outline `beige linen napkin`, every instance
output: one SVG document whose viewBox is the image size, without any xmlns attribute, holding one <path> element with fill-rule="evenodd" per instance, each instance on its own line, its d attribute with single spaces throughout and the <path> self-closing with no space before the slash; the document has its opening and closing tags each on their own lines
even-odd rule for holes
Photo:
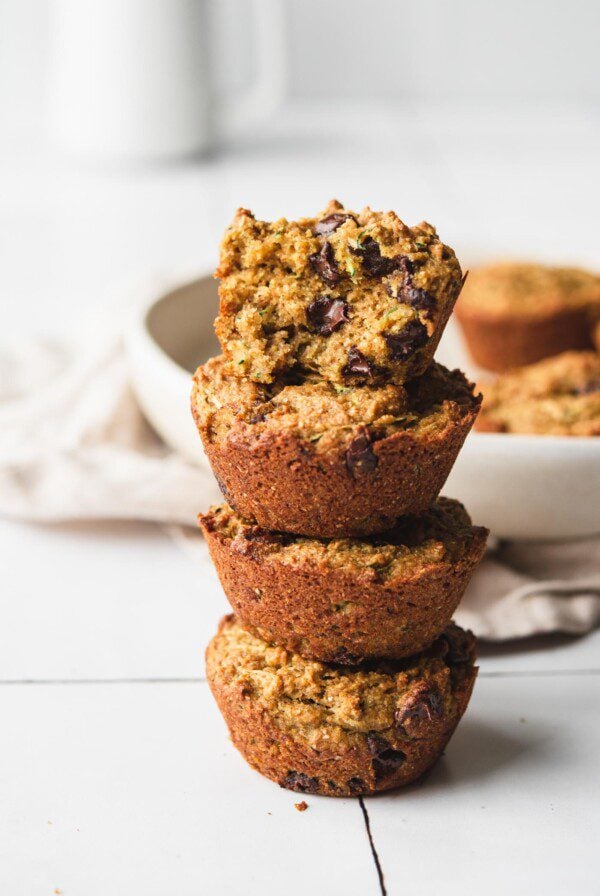
<svg viewBox="0 0 600 896">
<path fill-rule="evenodd" d="M 129 384 L 121 331 L 114 326 L 70 347 L 41 341 L 0 346 L 0 515 L 19 519 L 44 522 L 98 518 L 133 518 L 194 526 L 197 512 L 221 499 L 212 475 L 191 465 L 167 448 L 145 422 Z M 489 553 L 476 575 L 455 617 L 482 637 L 499 640 L 552 631 L 582 633 L 600 622 L 600 538 L 557 544 L 501 544 Z M 171 529 L 182 544 L 186 545 L 202 567 L 210 562 L 196 530 L 175 526 Z"/>
<path fill-rule="evenodd" d="M 39 341 L 14 346 L 0 345 L 0 515 L 25 520 L 44 522 L 85 519 L 138 519 L 194 525 L 198 511 L 221 498 L 212 474 L 192 465 L 168 449 L 145 421 L 129 384 L 125 351 L 120 333 L 86 340 L 76 348 Z"/>
</svg>

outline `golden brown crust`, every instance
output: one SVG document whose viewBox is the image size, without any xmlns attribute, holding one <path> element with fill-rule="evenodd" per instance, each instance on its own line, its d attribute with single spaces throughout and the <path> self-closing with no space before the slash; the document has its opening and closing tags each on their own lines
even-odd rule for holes
<svg viewBox="0 0 600 896">
<path fill-rule="evenodd" d="M 567 352 L 532 365 L 510 371 L 498 377 L 496 381 L 483 386 L 484 398 L 482 410 L 476 426 L 479 431 L 547 435 L 586 436 L 600 435 L 600 355 L 593 352 Z"/>
<path fill-rule="evenodd" d="M 226 617 L 207 651 L 207 679 L 237 748 L 253 767 L 282 786 L 296 791 L 335 796 L 348 796 L 378 792 L 405 785 L 419 778 L 440 756 L 466 708 L 476 675 L 473 636 L 453 626 L 426 652 L 399 664 L 379 663 L 355 671 L 308 661 L 279 648 L 272 648 L 241 628 L 232 617 Z"/>
<path fill-rule="evenodd" d="M 379 417 L 363 424 L 343 406 L 322 413 L 323 419 L 335 418 L 338 411 L 348 423 L 307 431 L 301 426 L 303 406 L 300 402 L 293 415 L 280 416 L 278 402 L 255 390 L 269 389 L 224 375 L 217 358 L 196 372 L 192 396 L 192 411 L 209 460 L 229 504 L 245 519 L 255 520 L 262 528 L 322 537 L 359 536 L 385 531 L 402 515 L 424 513 L 438 495 L 479 410 L 480 398 L 458 370 L 450 373 L 435 363 L 425 375 L 400 388 L 406 404 L 399 417 L 384 413 L 386 408 L 368 398 L 370 387 L 359 387 Z"/>
<path fill-rule="evenodd" d="M 273 223 L 256 220 L 248 210 L 240 209 L 224 235 L 218 268 L 220 309 L 215 328 L 232 372 L 262 383 L 273 382 L 294 368 L 314 373 L 332 382 L 349 383 L 403 382 L 422 373 L 429 365 L 462 284 L 462 273 L 454 252 L 440 241 L 433 227 L 424 222 L 410 229 L 392 212 L 375 212 L 368 208 L 359 213 L 346 210 L 334 200 L 319 216 L 292 221 L 281 219 Z"/>
<path fill-rule="evenodd" d="M 590 314 L 600 311 L 600 277 L 578 269 L 548 267 L 541 265 L 508 262 L 488 266 L 471 272 L 455 310 L 472 357 L 477 364 L 490 370 L 501 371 L 528 364 L 570 349 L 586 349 L 591 347 L 590 328 Z"/>
<path fill-rule="evenodd" d="M 481 315 L 473 308 L 463 308 L 459 305 L 455 312 L 460 324 L 470 353 L 476 364 L 488 370 L 500 372 L 532 363 L 570 349 L 588 349 L 591 345 L 588 314 L 580 308 L 563 308 L 544 315 L 529 317 L 523 314 L 512 317 L 501 315 Z"/>
<path fill-rule="evenodd" d="M 240 621 L 266 641 L 319 661 L 354 664 L 371 657 L 399 658 L 413 654 L 429 645 L 447 627 L 473 572 L 483 555 L 488 530 L 472 526 L 464 508 L 458 502 L 441 498 L 422 519 L 404 518 L 395 529 L 375 539 L 326 541 L 277 535 L 245 523 L 224 505 L 199 518 L 223 588 Z"/>
</svg>

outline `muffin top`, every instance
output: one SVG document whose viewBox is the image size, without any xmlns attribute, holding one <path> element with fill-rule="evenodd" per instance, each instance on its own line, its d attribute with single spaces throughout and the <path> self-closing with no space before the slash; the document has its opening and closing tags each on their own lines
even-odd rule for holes
<svg viewBox="0 0 600 896">
<path fill-rule="evenodd" d="M 479 268 L 470 272 L 459 300 L 459 308 L 490 316 L 510 314 L 533 316 L 546 314 L 572 307 L 600 307 L 600 277 L 584 270 L 570 267 L 552 267 L 539 264 L 506 261 Z"/>
<path fill-rule="evenodd" d="M 600 355 L 593 352 L 573 352 L 564 353 L 501 375 L 497 380 L 483 387 L 484 398 L 481 413 L 475 425 L 478 430 L 496 432 L 587 436 L 600 435 Z"/>
<path fill-rule="evenodd" d="M 442 433 L 449 425 L 478 410 L 480 398 L 460 371 L 450 371 L 435 362 L 425 374 L 402 386 L 342 386 L 311 376 L 287 383 L 283 379 L 273 384 L 258 384 L 248 379 L 231 375 L 229 366 L 222 355 L 210 360 L 196 371 L 192 393 L 192 409 L 195 418 L 211 440 L 218 442 L 241 437 L 252 441 L 270 437 L 295 437 L 309 443 L 318 453 L 346 447 L 358 437 L 370 442 L 404 431 L 410 431 L 418 439 Z"/>
<path fill-rule="evenodd" d="M 459 502 L 448 498 L 439 498 L 426 514 L 417 517 L 409 516 L 401 518 L 395 527 L 380 535 L 361 538 L 318 539 L 270 532 L 243 520 L 226 504 L 211 508 L 209 512 L 199 518 L 201 525 L 229 544 L 231 550 L 260 561 L 277 562 L 285 566 L 304 567 L 309 566 L 319 569 L 342 569 L 365 583 L 373 581 L 387 582 L 416 575 L 443 563 L 457 564 L 473 547 L 482 552 L 487 533 L 484 528 L 472 526 L 469 515 Z"/>
<path fill-rule="evenodd" d="M 403 734 L 418 734 L 418 718 L 411 718 L 416 703 L 434 702 L 437 717 L 451 717 L 454 712 L 454 688 L 471 673 L 474 661 L 475 641 L 473 635 L 453 624 L 424 652 L 403 660 L 370 662 L 357 669 L 308 660 L 281 647 L 271 646 L 239 625 L 232 615 L 223 620 L 218 633 L 209 646 L 207 656 L 211 678 L 228 689 L 234 689 L 263 708 L 280 728 L 317 749 L 352 745 L 354 736 L 400 729 L 404 723 Z"/>
<path fill-rule="evenodd" d="M 346 210 L 334 200 L 318 216 L 291 222 L 284 218 L 274 222 L 258 221 L 247 209 L 239 209 L 223 238 L 216 277 L 220 278 L 220 311 L 216 323 L 217 334 L 233 373 L 267 384 L 291 370 L 313 373 L 338 384 L 390 382 L 400 383 L 423 372 L 431 359 L 433 340 L 438 338 L 461 288 L 462 273 L 454 252 L 440 241 L 433 227 L 426 222 L 410 228 L 392 212 L 376 212 L 366 207 L 360 214 Z"/>
</svg>

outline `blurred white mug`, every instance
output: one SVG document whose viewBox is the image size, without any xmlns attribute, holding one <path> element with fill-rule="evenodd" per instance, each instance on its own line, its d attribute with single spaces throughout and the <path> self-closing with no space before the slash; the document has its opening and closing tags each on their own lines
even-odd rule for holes
<svg viewBox="0 0 600 896">
<path fill-rule="evenodd" d="M 123 160 L 148 160 L 187 155 L 206 148 L 216 141 L 228 138 L 267 117 L 279 103 L 284 89 L 284 42 L 281 0 L 251 0 L 256 80 L 243 93 L 217 100 L 210 96 L 207 28 L 207 0 L 53 0 L 54 45 L 50 77 L 50 131 L 54 142 L 63 149 L 88 158 Z"/>
</svg>

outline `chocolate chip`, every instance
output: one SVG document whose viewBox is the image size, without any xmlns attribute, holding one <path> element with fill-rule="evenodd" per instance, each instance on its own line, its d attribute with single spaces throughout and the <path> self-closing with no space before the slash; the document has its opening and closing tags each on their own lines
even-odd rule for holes
<svg viewBox="0 0 600 896">
<path fill-rule="evenodd" d="M 359 426 L 346 451 L 345 456 L 345 460 L 347 468 L 353 475 L 357 472 L 362 473 L 370 473 L 375 469 L 378 463 L 378 456 L 373 452 L 371 434 L 365 425 Z"/>
<path fill-rule="evenodd" d="M 342 368 L 342 374 L 345 378 L 356 377 L 372 377 L 376 369 L 375 365 L 356 347 L 352 346 L 348 352 L 346 365 Z"/>
<path fill-rule="evenodd" d="M 367 737 L 367 744 L 370 754 L 373 758 L 372 763 L 376 781 L 377 782 L 387 777 L 400 767 L 402 766 L 406 759 L 406 755 L 402 751 L 396 750 L 383 738 L 379 735 L 370 733 Z"/>
<path fill-rule="evenodd" d="M 405 701 L 403 705 L 395 714 L 396 721 L 408 736 L 419 736 L 422 722 L 429 723 L 444 716 L 444 699 L 437 690 L 424 686 L 419 688 Z"/>
<path fill-rule="evenodd" d="M 248 422 L 253 425 L 262 422 L 266 419 L 266 415 L 262 413 L 260 413 L 251 417 Z"/>
<path fill-rule="evenodd" d="M 418 320 L 414 320 L 407 323 L 401 332 L 393 334 L 384 334 L 384 338 L 391 358 L 395 361 L 403 361 L 420 348 L 427 342 L 428 336 L 427 330 L 424 324 Z"/>
<path fill-rule="evenodd" d="M 472 658 L 474 638 L 471 632 L 464 631 L 453 625 L 445 630 L 440 638 L 441 645 L 445 648 L 443 653 L 445 661 L 450 665 L 456 665 L 470 662 Z"/>
<path fill-rule="evenodd" d="M 304 793 L 319 793 L 320 783 L 318 778 L 311 777 L 305 774 L 294 771 L 289 771 L 281 784 L 281 786 L 294 791 Z"/>
<path fill-rule="evenodd" d="M 324 282 L 331 286 L 335 286 L 340 281 L 341 277 L 335 258 L 333 248 L 329 242 L 325 242 L 320 251 L 309 256 L 309 262 L 311 266 Z"/>
<path fill-rule="evenodd" d="M 328 235 L 333 232 L 343 224 L 346 220 L 351 219 L 357 223 L 353 215 L 346 213 L 339 212 L 337 213 L 333 213 L 320 220 L 315 226 L 314 231 L 315 235 L 320 236 Z"/>
<path fill-rule="evenodd" d="M 381 250 L 379 244 L 371 237 L 367 237 L 356 247 L 350 249 L 353 253 L 361 258 L 363 269 L 367 275 L 376 278 L 382 278 L 390 275 L 395 271 L 403 267 L 405 256 L 386 257 L 381 254 Z"/>
<path fill-rule="evenodd" d="M 360 793 L 365 789 L 365 785 L 363 780 L 360 777 L 356 776 L 347 781 L 347 785 L 349 789 L 352 794 L 356 794 Z"/>
<path fill-rule="evenodd" d="M 600 380 L 591 380 L 579 387 L 574 387 L 571 394 L 576 395 L 583 395 L 592 394 L 600 390 Z"/>
<path fill-rule="evenodd" d="M 319 296 L 308 305 L 306 313 L 308 324 L 322 336 L 328 336 L 337 329 L 344 323 L 348 321 L 348 304 L 342 299 L 336 298 L 329 296 Z"/>
<path fill-rule="evenodd" d="M 437 304 L 435 297 L 425 290 L 414 286 L 411 284 L 406 284 L 401 289 L 398 295 L 398 301 L 409 305 L 413 308 L 425 312 L 425 317 L 430 317 L 432 312 L 435 311 Z"/>
</svg>

